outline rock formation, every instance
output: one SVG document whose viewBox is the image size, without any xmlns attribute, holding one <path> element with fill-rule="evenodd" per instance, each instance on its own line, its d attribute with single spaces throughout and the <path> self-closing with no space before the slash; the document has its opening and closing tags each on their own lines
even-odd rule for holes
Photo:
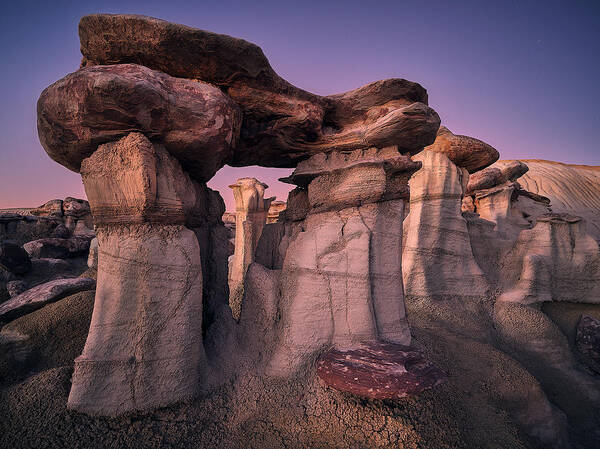
<svg viewBox="0 0 600 449">
<path fill-rule="evenodd" d="M 270 205 L 274 198 L 264 198 L 264 193 L 268 186 L 254 178 L 240 178 L 233 184 L 229 186 L 233 191 L 236 207 L 235 242 L 234 254 L 229 266 L 229 301 L 234 318 L 239 319 L 242 304 L 244 280 L 247 268 L 254 260 L 255 251 L 267 219 Z"/>
<path fill-rule="evenodd" d="M 553 212 L 569 214 L 582 217 L 586 221 L 588 231 L 596 240 L 600 242 L 600 168 L 592 166 L 565 164 L 557 162 L 538 160 L 522 160 L 529 168 L 528 172 L 519 178 L 519 183 L 524 190 L 546 197 L 550 200 Z M 500 168 L 515 161 L 498 161 L 494 166 Z"/>
<path fill-rule="evenodd" d="M 419 85 L 402 79 L 381 80 L 343 94 L 322 97 L 297 89 L 275 73 L 259 48 L 245 41 L 140 16 L 91 15 L 80 20 L 82 59 L 82 68 L 45 89 L 38 102 L 38 128 L 40 140 L 50 157 L 70 169 L 81 172 L 93 215 L 99 247 L 98 284 L 90 332 L 82 356 L 76 360 L 69 406 L 86 412 L 111 414 L 168 404 L 198 394 L 206 370 L 205 353 L 217 357 L 217 365 L 234 366 L 237 357 L 223 356 L 237 332 L 227 305 L 226 265 L 228 230 L 222 225 L 223 202 L 203 185 L 223 164 L 298 167 L 291 179 L 306 196 L 304 216 L 297 216 L 299 202 L 267 232 L 269 267 L 281 266 L 281 273 L 267 275 L 283 286 L 281 298 L 272 299 L 282 311 L 277 342 L 271 341 L 270 374 L 292 373 L 328 345 L 356 344 L 364 340 L 409 344 L 410 333 L 404 312 L 400 257 L 404 202 L 408 197 L 407 178 L 420 166 L 401 153 L 415 153 L 434 141 L 440 118 L 427 104 L 427 92 Z M 254 280 L 246 276 L 270 206 L 256 182 L 233 187 L 237 194 L 236 245 L 230 279 L 235 316 L 244 283 L 252 285 Z M 172 379 L 158 385 L 152 379 Z M 263 305 L 253 305 L 255 311 L 265 310 Z"/>
<path fill-rule="evenodd" d="M 380 149 L 357 150 L 353 152 L 316 155 L 301 163 L 286 181 L 296 183 L 306 194 L 309 211 L 301 224 L 302 230 L 289 237 L 281 270 L 278 334 L 277 342 L 267 370 L 270 375 L 291 376 L 324 348 L 330 347 L 347 348 L 365 341 L 384 341 L 406 345 L 410 343 L 410 332 L 404 311 L 401 258 L 403 205 L 408 196 L 408 177 L 421 166 L 398 152 L 396 146 Z M 288 210 L 293 209 L 293 194 L 289 195 Z"/>
<path fill-rule="evenodd" d="M 458 167 L 442 152 L 427 149 L 412 158 L 422 163 L 422 167 L 409 182 L 411 192 L 410 201 L 410 211 L 405 220 L 406 226 L 406 238 L 403 250 L 403 273 L 406 293 L 416 301 L 452 301 L 461 304 L 466 300 L 485 296 L 490 287 L 483 272 L 474 260 L 467 223 L 461 214 L 461 208 L 464 189 L 469 176 L 466 170 Z M 470 151 L 465 146 L 464 151 Z"/>
<path fill-rule="evenodd" d="M 160 144 L 153 144 L 141 134 L 133 133 L 116 142 L 102 145 L 89 157 L 82 161 L 81 173 L 96 225 L 98 244 L 102 249 L 98 262 L 98 282 L 94 312 L 87 341 L 81 356 L 76 360 L 69 406 L 92 413 L 112 413 L 123 410 L 147 409 L 194 396 L 198 392 L 205 358 L 202 342 L 202 272 L 199 243 L 193 231 L 184 226 L 187 216 L 192 214 L 199 198 L 195 192 L 195 185 L 176 160 Z"/>
</svg>

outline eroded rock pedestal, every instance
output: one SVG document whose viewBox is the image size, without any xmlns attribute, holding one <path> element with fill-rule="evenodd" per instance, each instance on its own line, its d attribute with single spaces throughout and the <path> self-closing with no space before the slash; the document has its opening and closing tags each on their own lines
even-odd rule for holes
<svg viewBox="0 0 600 449">
<path fill-rule="evenodd" d="M 240 178 L 233 184 L 229 186 L 233 191 L 236 207 L 235 250 L 229 269 L 229 302 L 234 318 L 239 319 L 242 304 L 244 280 L 247 268 L 254 260 L 255 251 L 267 219 L 270 205 L 274 198 L 264 198 L 264 192 L 268 186 L 254 178 Z"/>
<path fill-rule="evenodd" d="M 378 340 L 408 345 L 411 337 L 404 309 L 401 258 L 402 234 L 402 218 L 404 214 L 404 203 L 408 197 L 408 177 L 421 166 L 399 153 L 395 147 L 379 149 L 358 150 L 347 153 L 332 153 L 314 156 L 300 164 L 288 180 L 299 186 L 288 202 L 286 216 L 302 215 L 303 211 L 293 210 L 299 205 L 307 206 L 304 219 L 296 227 L 289 241 L 281 269 L 278 335 L 278 340 L 267 370 L 270 375 L 285 376 L 291 375 L 323 349 L 329 347 L 348 347 L 366 341 Z M 305 196 L 303 201 L 291 198 Z"/>
<path fill-rule="evenodd" d="M 82 163 L 81 173 L 95 220 L 99 246 L 97 290 L 90 330 L 82 355 L 76 359 L 68 407 L 91 413 L 110 414 L 132 410 L 142 410 L 189 398 L 198 393 L 205 362 L 202 341 L 202 272 L 199 243 L 194 232 L 185 226 L 187 215 L 196 208 L 198 186 L 183 172 L 178 162 L 160 145 L 153 145 L 144 135 L 133 133 L 117 142 L 103 145 Z"/>
</svg>

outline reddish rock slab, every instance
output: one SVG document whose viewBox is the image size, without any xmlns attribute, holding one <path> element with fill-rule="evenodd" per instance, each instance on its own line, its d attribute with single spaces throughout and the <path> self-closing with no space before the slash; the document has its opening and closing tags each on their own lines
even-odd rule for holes
<svg viewBox="0 0 600 449">
<path fill-rule="evenodd" d="M 124 64 L 120 65 L 89 67 L 68 75 L 45 89 L 38 100 L 38 132 L 40 140 L 48 155 L 57 162 L 74 171 L 79 172 L 82 160 L 90 156 L 101 144 L 117 140 L 135 131 L 143 132 L 150 140 L 162 143 L 192 176 L 200 181 L 209 180 L 229 159 L 240 130 L 241 114 L 237 105 L 217 88 L 208 84 L 174 77 L 139 65 Z"/>
<path fill-rule="evenodd" d="M 515 181 L 526 173 L 530 169 L 527 165 L 519 161 L 513 161 L 501 169 L 496 167 L 489 167 L 475 173 L 470 176 L 466 190 L 467 193 L 471 193 L 479 190 L 490 189 L 506 182 Z"/>
<path fill-rule="evenodd" d="M 600 374 L 600 320 L 597 319 L 591 316 L 584 315 L 581 318 L 577 327 L 576 336 L 576 346 L 588 366 L 597 373 Z"/>
<path fill-rule="evenodd" d="M 395 344 L 378 342 L 365 342 L 352 348 L 331 350 L 321 356 L 317 363 L 317 373 L 322 382 L 329 387 L 358 396 L 373 399 L 396 399 L 414 395 L 443 383 L 447 377 L 445 373 L 424 358 L 423 354 L 414 348 Z"/>
<path fill-rule="evenodd" d="M 469 173 L 473 173 L 491 165 L 499 159 L 499 154 L 496 149 L 482 141 L 471 137 L 453 134 L 450 130 L 442 125 L 437 132 L 437 136 L 434 143 L 426 148 L 428 150 L 443 153 L 457 166 L 465 168 Z"/>
<path fill-rule="evenodd" d="M 0 305 L 0 321 L 7 322 L 43 307 L 48 304 L 59 300 L 74 293 L 95 289 L 96 282 L 92 279 L 86 278 L 69 278 L 67 279 L 59 279 L 47 282 L 32 288 L 14 297 Z"/>
<path fill-rule="evenodd" d="M 260 47 L 244 40 L 138 15 L 93 14 L 82 18 L 79 25 L 79 32 L 83 57 L 82 66 L 136 63 L 177 77 L 204 81 L 218 86 L 239 105 L 243 113 L 240 143 L 227 163 L 234 166 L 256 165 L 294 168 L 299 161 L 319 152 L 397 145 L 405 152 L 415 153 L 433 142 L 440 123 L 439 115 L 427 105 L 427 92 L 420 84 L 401 79 L 391 79 L 375 82 L 342 94 L 327 96 L 316 95 L 293 86 L 274 71 Z"/>
</svg>

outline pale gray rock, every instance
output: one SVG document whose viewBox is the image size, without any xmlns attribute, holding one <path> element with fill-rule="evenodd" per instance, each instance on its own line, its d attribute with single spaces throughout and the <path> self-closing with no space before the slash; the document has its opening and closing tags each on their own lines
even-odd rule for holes
<svg viewBox="0 0 600 449">
<path fill-rule="evenodd" d="M 87 263 L 89 268 L 92 268 L 97 269 L 98 267 L 98 255 L 99 251 L 98 240 L 99 239 L 95 238 L 91 240 L 90 245 L 88 259 Z"/>
<path fill-rule="evenodd" d="M 232 188 L 236 205 L 235 244 L 234 254 L 230 263 L 228 280 L 230 293 L 229 300 L 234 318 L 239 319 L 242 304 L 244 280 L 247 268 L 254 260 L 255 251 L 267 219 L 270 205 L 274 198 L 264 198 L 264 192 L 268 186 L 254 178 L 241 178 L 228 187 Z"/>
<path fill-rule="evenodd" d="M 490 287 L 484 274 L 474 258 L 466 220 L 461 213 L 464 186 L 469 175 L 455 165 L 442 153 L 425 150 L 412 158 L 422 163 L 422 168 L 414 174 L 409 183 L 411 191 L 410 204 L 410 212 L 405 220 L 406 236 L 402 259 L 404 282 L 407 297 L 429 301 L 440 301 L 445 300 L 463 302 L 471 298 L 480 298 L 485 296 Z"/>
<path fill-rule="evenodd" d="M 98 284 L 90 330 L 82 355 L 76 359 L 68 405 L 72 409 L 93 414 L 114 415 L 136 410 L 147 410 L 191 398 L 199 393 L 206 367 L 202 336 L 203 306 L 202 302 L 203 282 L 200 247 L 196 233 L 183 225 L 188 220 L 195 220 L 194 213 L 198 201 L 197 188 L 175 159 L 161 145 L 154 145 L 142 135 L 133 133 L 117 142 L 103 145 L 81 164 L 81 173 L 96 225 L 98 244 L 102 250 L 98 259 Z"/>
</svg>

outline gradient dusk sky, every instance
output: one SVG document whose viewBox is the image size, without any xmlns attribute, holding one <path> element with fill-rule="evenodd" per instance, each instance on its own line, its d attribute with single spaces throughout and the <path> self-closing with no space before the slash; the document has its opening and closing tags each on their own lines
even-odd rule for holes
<svg viewBox="0 0 600 449">
<path fill-rule="evenodd" d="M 120 0 L 36 1 L 4 2 L 0 22 L 2 65 L 0 123 L 0 208 L 36 206 L 50 199 L 85 195 L 80 177 L 49 159 L 39 143 L 36 128 L 36 102 L 43 88 L 78 68 L 80 59 L 77 25 L 81 16 L 91 13 L 135 13 L 242 38 L 261 46 L 276 72 L 298 87 L 319 94 L 331 94 L 350 90 L 379 79 L 398 77 L 421 83 L 429 92 L 429 104 L 440 114 L 443 123 L 455 133 L 479 137 L 499 150 L 502 158 L 534 158 L 600 166 L 600 150 L 597 137 L 600 123 L 600 0 L 579 1 L 401 1 L 247 1 Z M 288 186 L 276 181 L 291 170 L 224 167 L 208 185 L 221 191 L 231 211 L 232 195 L 228 185 L 240 176 L 255 176 L 271 186 L 267 192 L 285 201 Z"/>
</svg>

